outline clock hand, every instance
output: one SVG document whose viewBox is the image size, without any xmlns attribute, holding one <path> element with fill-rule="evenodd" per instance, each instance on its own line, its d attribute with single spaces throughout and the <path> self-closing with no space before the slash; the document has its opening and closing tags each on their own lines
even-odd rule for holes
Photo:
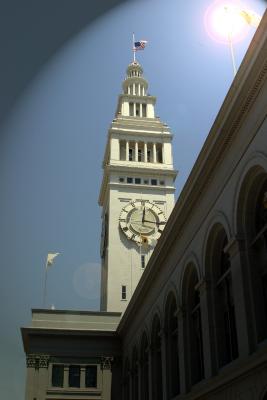
<svg viewBox="0 0 267 400">
<path fill-rule="evenodd" d="M 166 224 L 166 222 L 162 222 L 152 221 L 145 220 L 141 222 L 154 223 L 157 225 L 162 225 Z"/>
</svg>

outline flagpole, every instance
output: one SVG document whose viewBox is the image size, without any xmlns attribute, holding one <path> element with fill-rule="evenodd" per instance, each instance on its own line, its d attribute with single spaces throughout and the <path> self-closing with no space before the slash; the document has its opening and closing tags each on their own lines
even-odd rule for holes
<svg viewBox="0 0 267 400">
<path fill-rule="evenodd" d="M 47 268 L 48 262 L 46 259 L 45 270 L 45 275 L 44 284 L 43 299 L 43 308 L 45 308 L 46 297 L 46 293 L 47 279 Z"/>
<path fill-rule="evenodd" d="M 231 57 L 233 70 L 234 78 L 237 72 L 235 60 L 233 44 L 232 37 L 231 33 L 229 31 L 228 36 L 228 42 L 230 50 Z"/>
<path fill-rule="evenodd" d="M 134 57 L 133 61 L 135 64 L 136 60 L 136 55 L 135 52 L 136 54 L 135 45 L 135 40 L 134 31 L 133 33 L 133 59 Z"/>
<path fill-rule="evenodd" d="M 234 51 L 232 36 L 233 25 L 233 21 L 230 20 L 228 7 L 224 7 L 225 9 L 225 11 L 229 21 L 231 22 L 231 27 L 228 27 L 228 43 L 230 51 L 232 64 L 234 77 L 235 77 L 237 71 L 236 66 Z"/>
</svg>

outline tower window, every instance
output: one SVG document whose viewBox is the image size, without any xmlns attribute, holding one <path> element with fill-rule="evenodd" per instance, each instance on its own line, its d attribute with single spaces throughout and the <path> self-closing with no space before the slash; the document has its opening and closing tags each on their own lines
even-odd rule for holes
<svg viewBox="0 0 267 400">
<path fill-rule="evenodd" d="M 157 185 L 157 179 L 151 179 L 151 185 Z"/>
<path fill-rule="evenodd" d="M 127 286 L 123 285 L 121 287 L 121 298 L 122 300 L 126 300 L 127 296 L 126 298 L 126 287 Z"/>
<path fill-rule="evenodd" d="M 131 177 L 127 177 L 127 183 L 133 183 L 133 178 Z"/>
<path fill-rule="evenodd" d="M 64 365 L 53 365 L 52 370 L 52 386 L 55 387 L 63 387 L 64 371 Z"/>
<path fill-rule="evenodd" d="M 124 182 L 124 178 L 123 177 L 119 177 L 119 182 L 122 183 Z"/>
<path fill-rule="evenodd" d="M 164 180 L 160 180 L 159 183 L 162 187 L 163 186 L 165 185 L 165 181 Z"/>
<path fill-rule="evenodd" d="M 148 179 L 144 179 L 143 183 L 147 185 L 149 184 L 149 180 Z"/>
<path fill-rule="evenodd" d="M 149 148 L 147 151 L 147 162 L 151 162 L 151 151 Z"/>
<path fill-rule="evenodd" d="M 92 365 L 90 366 L 86 366 L 85 373 L 85 387 L 97 387 L 97 367 L 96 365 Z"/>
<path fill-rule="evenodd" d="M 133 161 L 133 149 L 129 148 L 129 161 Z"/>
<path fill-rule="evenodd" d="M 142 116 L 145 117 L 147 116 L 147 105 L 146 104 L 142 104 Z"/>
<path fill-rule="evenodd" d="M 73 365 L 69 367 L 69 386 L 72 387 L 80 387 L 80 366 Z"/>
<path fill-rule="evenodd" d="M 141 268 L 144 269 L 145 267 L 145 255 L 141 255 Z"/>
<path fill-rule="evenodd" d="M 134 105 L 131 101 L 129 104 L 129 112 L 130 116 L 134 116 Z"/>
<path fill-rule="evenodd" d="M 138 149 L 138 161 L 141 162 L 142 160 L 142 150 L 140 149 Z"/>
<path fill-rule="evenodd" d="M 138 103 L 136 103 L 136 116 L 139 117 L 140 115 L 140 104 Z"/>
<path fill-rule="evenodd" d="M 141 178 L 135 178 L 135 184 L 141 184 Z"/>
</svg>

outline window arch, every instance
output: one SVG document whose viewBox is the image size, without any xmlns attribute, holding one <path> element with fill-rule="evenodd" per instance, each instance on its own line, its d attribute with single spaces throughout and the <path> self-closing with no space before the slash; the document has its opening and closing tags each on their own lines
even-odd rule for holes
<svg viewBox="0 0 267 400">
<path fill-rule="evenodd" d="M 143 333 L 141 341 L 141 350 L 140 354 L 141 354 L 140 360 L 141 374 L 141 399 L 144 400 L 149 400 L 149 353 L 148 355 L 149 350 L 149 346 L 147 337 L 146 333 Z"/>
<path fill-rule="evenodd" d="M 132 395 L 131 400 L 138 400 L 138 360 L 138 354 L 137 349 L 138 348 L 134 347 L 132 355 Z"/>
<path fill-rule="evenodd" d="M 170 293 L 168 296 L 165 309 L 165 323 L 166 345 L 166 366 L 167 388 L 167 398 L 170 399 L 179 394 L 180 392 L 179 362 L 178 343 L 178 322 L 176 312 L 177 314 L 177 306 L 175 297 L 173 293 Z"/>
<path fill-rule="evenodd" d="M 202 332 L 201 313 L 199 292 L 197 286 L 199 280 L 196 268 L 193 264 L 189 264 L 186 268 L 182 290 L 183 296 L 183 302 L 185 306 L 186 325 L 187 333 L 187 347 L 189 362 L 191 386 L 192 385 L 196 384 L 204 378 L 204 371 L 203 348 Z"/>
<path fill-rule="evenodd" d="M 217 351 L 217 359 L 218 367 L 224 366 L 238 357 L 238 347 L 236 327 L 235 309 L 232 285 L 231 265 L 229 256 L 226 250 L 228 239 L 225 231 L 222 225 L 218 223 L 215 224 L 210 233 L 207 243 L 207 252 L 206 256 L 207 270 L 207 276 L 211 281 L 213 306 L 214 310 Z"/>
<path fill-rule="evenodd" d="M 244 237 L 249 269 L 249 283 L 252 295 L 252 301 L 255 321 L 256 341 L 259 342 L 267 338 L 267 172 L 261 167 L 255 165 L 247 174 L 242 184 L 239 195 L 237 213 L 237 228 L 239 232 Z"/>
<path fill-rule="evenodd" d="M 151 345 L 151 360 L 152 366 L 151 364 L 152 370 L 152 389 L 153 391 L 152 396 L 153 400 L 161 400 L 163 392 L 162 387 L 162 367 L 161 344 L 161 328 L 160 321 L 158 315 L 156 315 L 153 320 L 152 326 Z"/>
</svg>

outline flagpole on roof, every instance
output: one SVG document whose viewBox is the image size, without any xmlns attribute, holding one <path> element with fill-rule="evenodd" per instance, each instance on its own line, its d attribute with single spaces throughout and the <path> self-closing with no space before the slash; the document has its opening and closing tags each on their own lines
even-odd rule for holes
<svg viewBox="0 0 267 400">
<path fill-rule="evenodd" d="M 136 54 L 135 45 L 135 40 L 134 31 L 133 34 L 133 49 L 132 47 L 133 53 L 133 60 L 134 64 L 136 61 L 136 57 L 134 56 L 136 56 L 135 52 Z"/>
<path fill-rule="evenodd" d="M 43 300 L 43 308 L 45 308 L 46 299 L 46 295 L 47 279 L 47 275 L 48 267 L 51 267 L 55 258 L 61 253 L 48 253 L 47 256 L 45 266 L 45 276 L 44 283 Z"/>
<path fill-rule="evenodd" d="M 46 293 L 47 279 L 48 259 L 46 259 L 45 268 L 45 275 L 44 284 L 43 299 L 43 308 L 45 308 L 46 297 Z"/>
</svg>

